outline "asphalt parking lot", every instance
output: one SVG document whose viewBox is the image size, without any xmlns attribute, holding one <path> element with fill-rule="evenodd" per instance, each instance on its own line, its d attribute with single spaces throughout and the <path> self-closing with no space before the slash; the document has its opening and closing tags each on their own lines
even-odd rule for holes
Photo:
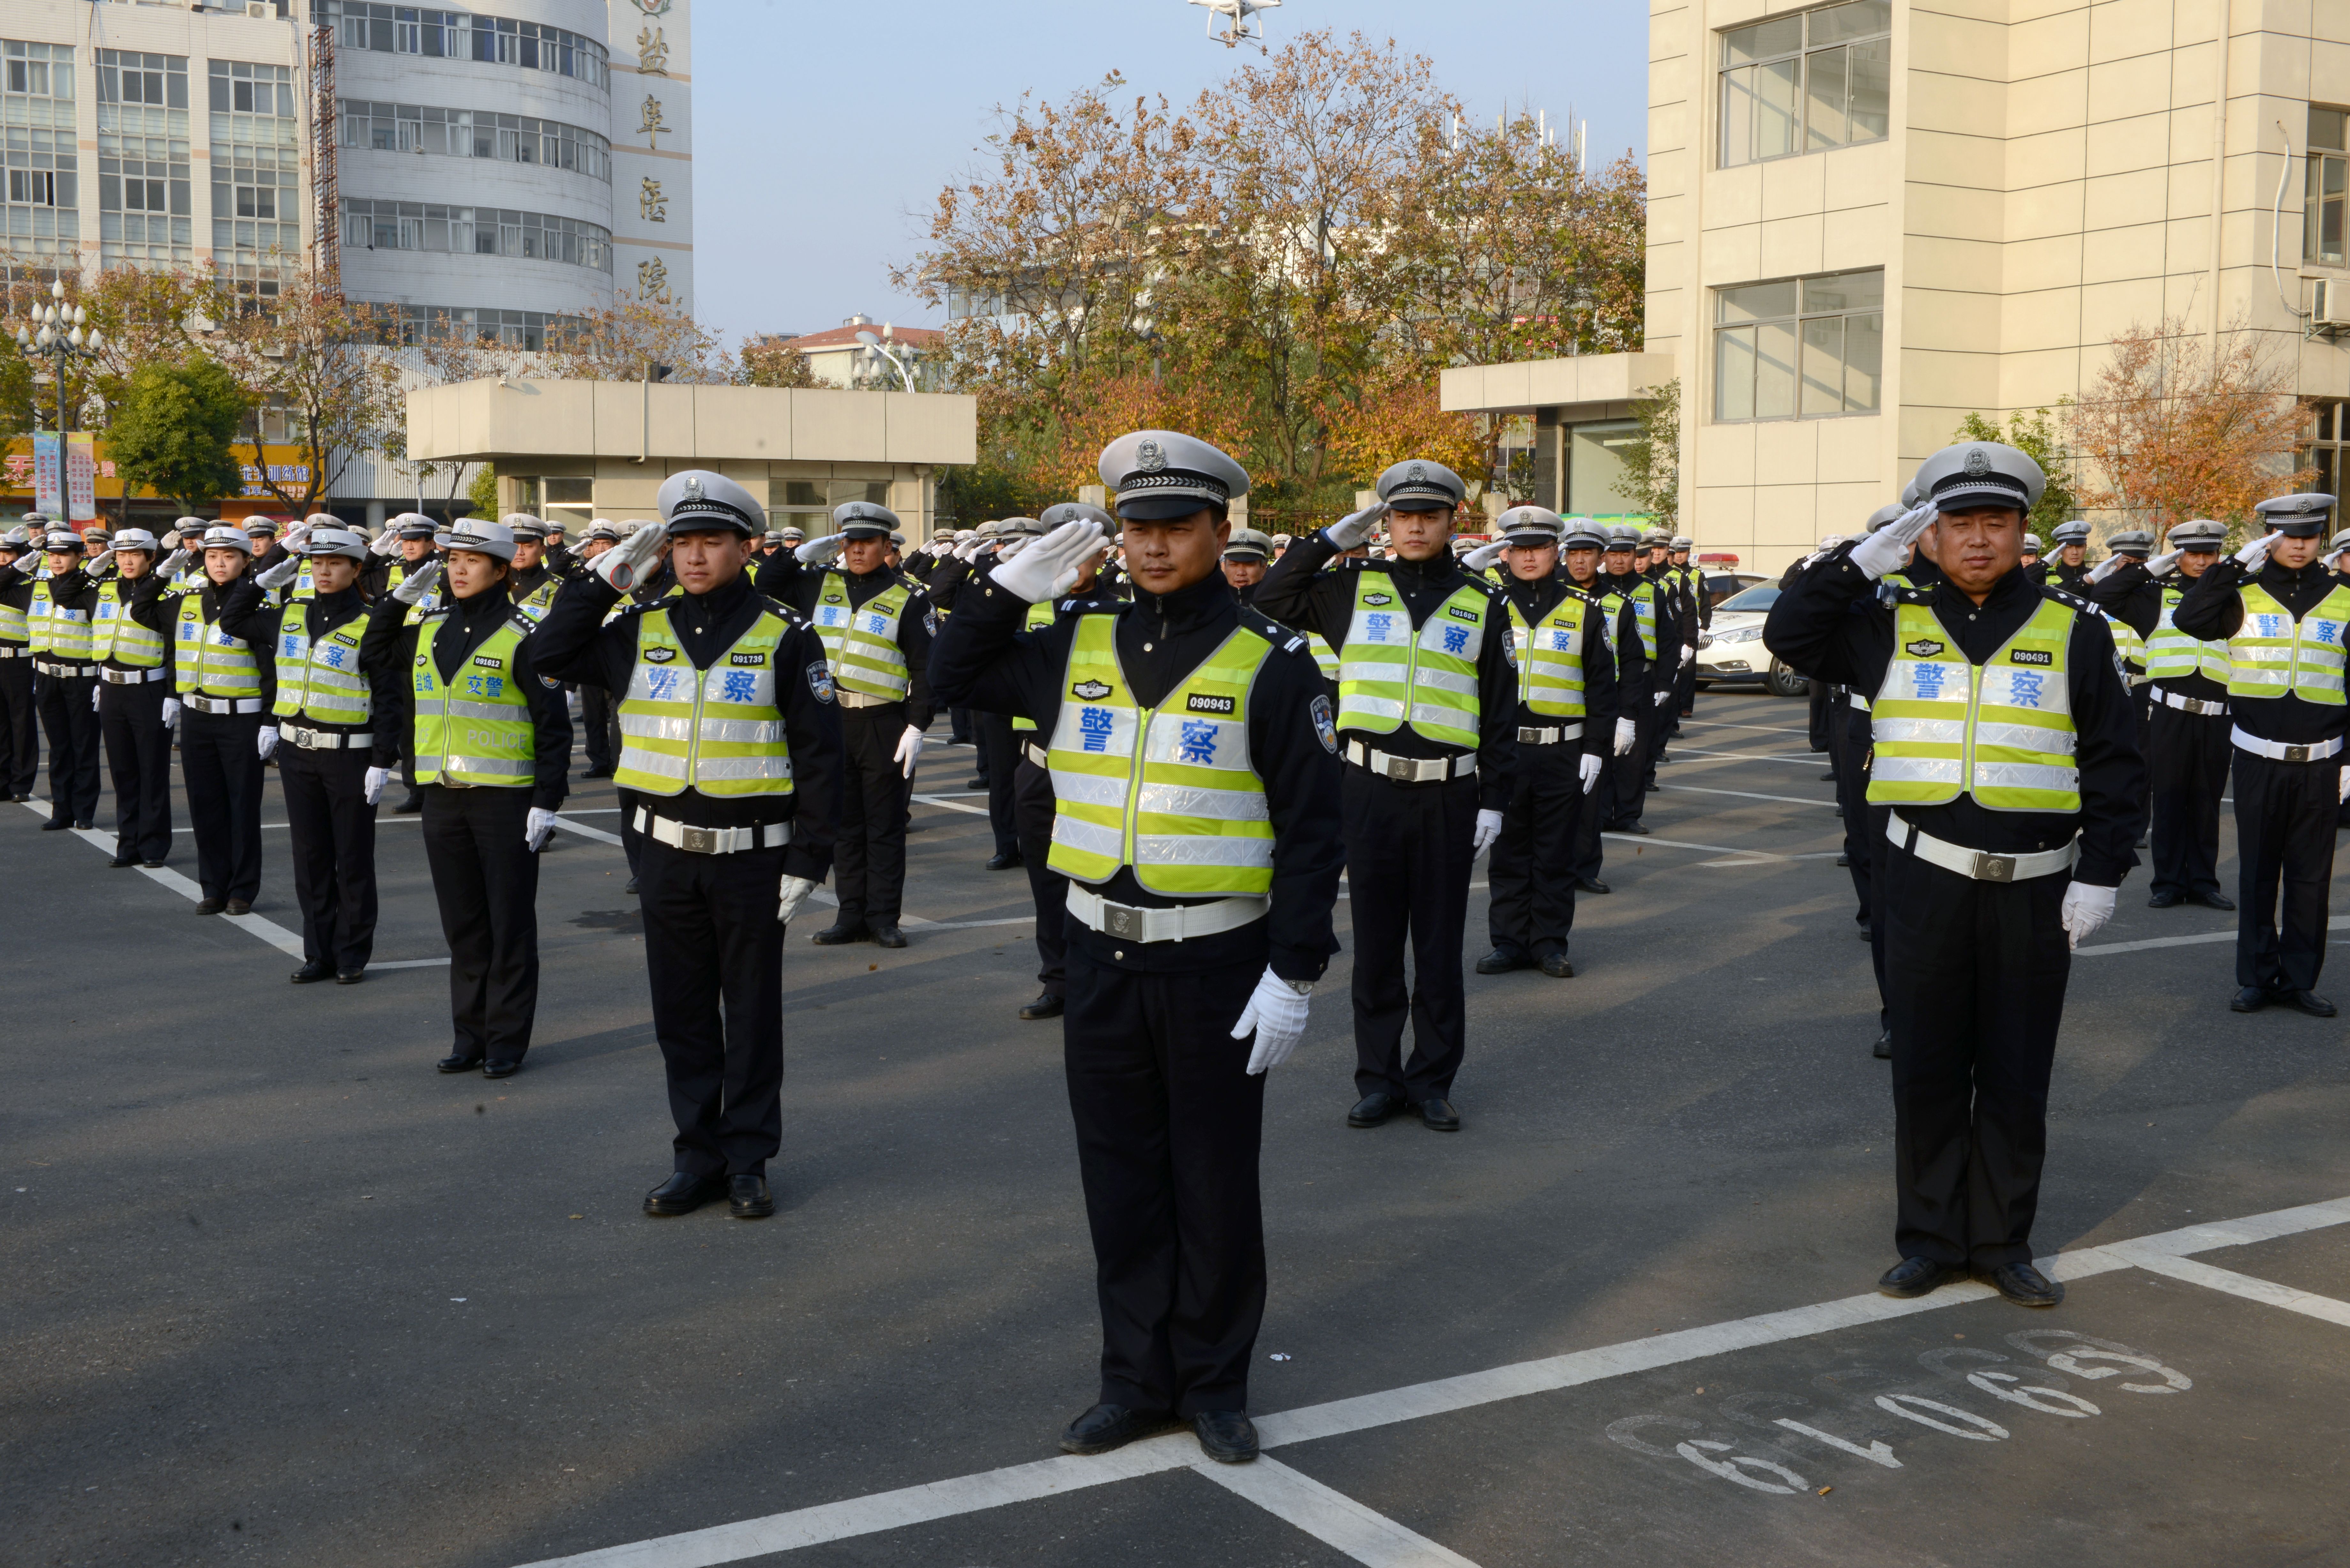
<svg viewBox="0 0 2350 1568">
<path fill-rule="evenodd" d="M 536 1048 L 517 1078 L 446 1077 L 446 959 L 413 818 L 381 816 L 378 961 L 365 985 L 290 987 L 291 875 L 274 841 L 253 919 L 195 918 L 186 834 L 167 874 L 105 868 L 111 835 L 41 834 L 41 811 L 0 806 L 9 1094 L 0 1103 L 0 1563 L 446 1565 L 913 1564 L 1976 1564 L 2059 1553 L 2066 1564 L 2287 1564 L 2350 1561 L 2350 1059 L 2342 1025 L 2290 1013 L 2233 1014 L 2229 916 L 2146 908 L 2143 870 L 2074 971 L 2053 1095 L 2049 1163 L 2036 1241 L 2073 1285 L 2062 1308 L 2028 1314 L 1969 1285 L 1901 1303 L 1868 1293 L 1891 1254 L 1890 1106 L 1832 795 L 1794 701 L 1708 693 L 1648 806 L 1649 840 L 1608 843 L 1610 896 L 1583 899 L 1567 979 L 1471 976 L 1461 1133 L 1346 1128 L 1351 1063 L 1344 953 L 1317 994 L 1305 1043 L 1269 1086 L 1263 1164 L 1273 1290 L 1250 1400 L 1268 1449 L 1255 1466 L 1213 1467 L 1180 1435 L 1089 1460 L 1056 1457 L 1055 1435 L 1094 1396 L 1096 1310 L 1055 1025 L 1014 1017 L 1036 989 L 1024 877 L 993 873 L 968 752 L 933 746 L 920 778 L 903 951 L 789 946 L 785 1138 L 773 1220 L 646 1220 L 639 1199 L 667 1170 L 670 1131 L 609 785 L 580 785 L 541 876 L 543 988 Z M 1485 947 L 1478 893 L 1467 957 Z"/>
</svg>

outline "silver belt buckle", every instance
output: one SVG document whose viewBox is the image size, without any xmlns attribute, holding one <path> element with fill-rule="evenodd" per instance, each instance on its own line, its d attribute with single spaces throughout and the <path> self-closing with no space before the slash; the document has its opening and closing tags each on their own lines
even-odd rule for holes
<svg viewBox="0 0 2350 1568">
<path fill-rule="evenodd" d="M 316 749 L 319 736 L 317 732 L 306 729 L 296 729 L 289 732 L 290 737 L 298 749 Z"/>
<path fill-rule="evenodd" d="M 688 852 L 702 854 L 718 854 L 718 830 L 709 828 L 681 825 L 681 848 Z"/>
<path fill-rule="evenodd" d="M 1418 763 L 1415 759 L 1389 756 L 1386 760 L 1386 774 L 1394 782 L 1418 782 Z"/>
<path fill-rule="evenodd" d="M 2304 763 L 2310 760 L 2311 747 L 2301 744 L 2286 745 L 2282 760 L 2291 763 Z"/>
<path fill-rule="evenodd" d="M 1126 940 L 1140 940 L 1146 911 L 1135 908 L 1105 902 L 1103 909 L 1105 933 Z"/>
<path fill-rule="evenodd" d="M 1975 857 L 1973 877 L 1979 880 L 2005 883 L 2012 881 L 2016 865 L 2016 857 L 1977 851 Z"/>
</svg>

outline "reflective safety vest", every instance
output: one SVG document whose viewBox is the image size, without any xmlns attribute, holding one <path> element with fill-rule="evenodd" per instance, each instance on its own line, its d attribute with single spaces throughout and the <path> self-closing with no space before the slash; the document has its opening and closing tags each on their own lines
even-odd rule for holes
<svg viewBox="0 0 2350 1568">
<path fill-rule="evenodd" d="M 1048 599 L 1029 605 L 1024 623 L 1024 629 L 1032 632 L 1049 627 L 1055 622 L 1055 615 L 1054 601 Z M 1034 732 L 1036 728 L 1035 721 L 1023 716 L 1014 716 L 1010 722 L 1014 732 Z"/>
<path fill-rule="evenodd" d="M 262 686 L 258 657 L 246 641 L 228 636 L 217 623 L 204 618 L 201 589 L 182 595 L 175 627 L 177 649 L 174 685 L 179 692 L 201 691 L 211 697 L 254 698 L 261 695 Z"/>
<path fill-rule="evenodd" d="M 37 582 L 33 592 L 30 628 L 33 651 L 55 653 L 59 663 L 83 666 L 94 661 L 94 628 L 89 611 L 68 608 L 52 600 L 50 582 Z"/>
<path fill-rule="evenodd" d="M 731 649 L 703 670 L 694 670 L 671 625 L 670 610 L 655 607 L 639 617 L 635 664 L 617 711 L 623 746 L 614 779 L 618 787 L 671 797 L 689 787 L 712 796 L 788 796 L 794 793 L 793 769 L 778 689 L 777 652 L 791 627 L 782 615 L 764 609 Z"/>
<path fill-rule="evenodd" d="M 432 643 L 447 615 L 437 611 L 423 620 L 416 640 L 412 680 L 414 777 L 420 784 L 442 782 L 490 786 L 525 787 L 535 783 L 536 732 L 515 670 L 521 644 L 536 627 L 520 614 L 512 615 L 469 656 L 453 682 L 443 685 L 433 659 Z"/>
<path fill-rule="evenodd" d="M 1351 620 L 1340 649 L 1338 729 L 1375 733 L 1392 733 L 1408 722 L 1414 732 L 1431 741 L 1473 749 L 1479 742 L 1480 699 L 1476 667 L 1487 628 L 1496 614 L 1489 595 L 1466 583 L 1435 608 L 1418 630 L 1387 572 L 1358 570 Z"/>
<path fill-rule="evenodd" d="M 47 651 L 52 647 L 50 621 L 53 608 L 47 580 L 45 576 L 36 578 L 30 597 L 27 617 L 27 636 L 31 651 L 36 654 Z"/>
<path fill-rule="evenodd" d="M 306 556 L 298 570 L 289 599 L 296 601 L 315 598 L 317 592 L 314 580 L 312 564 Z"/>
<path fill-rule="evenodd" d="M 1127 865 L 1145 889 L 1170 896 L 1245 896 L 1267 894 L 1272 884 L 1274 837 L 1263 783 L 1251 763 L 1247 727 L 1251 690 L 1274 644 L 1244 627 L 1236 629 L 1153 708 L 1140 708 L 1122 671 L 1115 649 L 1116 615 L 1085 615 L 1072 640 L 1056 723 L 1046 753 L 1057 805 L 1047 866 L 1088 885 L 1107 882 Z"/>
<path fill-rule="evenodd" d="M 1308 632 L 1309 648 L 1324 680 L 1334 683 L 1338 680 L 1341 661 L 1338 654 L 1320 634 Z"/>
<path fill-rule="evenodd" d="M 1654 664 L 1658 657 L 1656 597 L 1654 584 L 1642 581 L 1627 592 L 1609 587 L 1602 589 L 1602 602 L 1612 632 L 1626 602 L 1633 606 L 1635 624 L 1647 660 Z M 1603 576 L 1600 580 L 1605 583 L 1610 580 Z"/>
<path fill-rule="evenodd" d="M 92 652 L 97 660 L 111 659 L 128 668 L 152 669 L 161 666 L 167 647 L 162 636 L 132 618 L 121 598 L 121 582 L 114 578 L 99 586 Z"/>
<path fill-rule="evenodd" d="M 905 697 L 910 680 L 898 639 L 899 619 L 911 593 L 906 583 L 894 583 L 858 607 L 850 607 L 845 574 L 828 570 L 815 609 L 814 622 L 837 685 L 848 691 L 894 701 Z"/>
<path fill-rule="evenodd" d="M 14 644 L 28 644 L 31 633 L 30 618 L 27 612 L 0 601 L 0 641 Z"/>
<path fill-rule="evenodd" d="M 371 711 L 369 686 L 359 668 L 359 654 L 365 626 L 364 618 L 357 618 L 315 639 L 307 628 L 308 608 L 297 605 L 283 614 L 275 655 L 277 691 L 272 712 L 282 718 L 303 716 L 322 723 L 358 726 L 369 722 Z"/>
<path fill-rule="evenodd" d="M 2136 629 L 2117 615 L 2107 613 L 2106 618 L 2117 654 L 2134 672 L 2143 674 L 2146 664 L 2146 641 Z"/>
<path fill-rule="evenodd" d="M 1981 666 L 1970 661 L 1928 605 L 1905 603 L 1895 606 L 1895 653 L 1871 706 L 1875 760 L 1866 797 L 1873 805 L 1936 805 L 1970 794 L 1979 805 L 1993 810 L 2071 813 L 2080 809 L 2075 728 L 2070 708 L 2067 653 L 2077 611 L 2054 600 L 2043 600 L 2030 619 Z"/>
<path fill-rule="evenodd" d="M 2161 609 L 2154 633 L 2145 640 L 2145 665 L 2147 675 L 2157 680 L 2180 680 L 2199 671 L 2218 683 L 2228 684 L 2232 670 L 2227 639 L 2202 640 L 2189 636 L 2174 625 L 2175 609 L 2184 597 L 2184 589 L 2166 586 L 2161 591 Z"/>
<path fill-rule="evenodd" d="M 517 610 L 536 624 L 543 620 L 562 585 L 561 578 L 551 576 L 516 603 Z"/>
<path fill-rule="evenodd" d="M 2336 586 L 2321 602 L 2296 622 L 2290 610 L 2256 583 L 2247 582 L 2240 587 L 2244 619 L 2228 645 L 2230 663 L 2229 691 L 2231 698 L 2280 698 L 2289 693 L 2314 704 L 2345 706 L 2345 631 L 2350 631 L 2350 584 Z"/>
<path fill-rule="evenodd" d="M 1545 716 L 1570 719 L 1581 718 L 1586 712 L 1584 659 L 1586 638 L 1583 601 L 1569 593 L 1537 623 L 1530 626 L 1513 600 L 1508 606 L 1517 647 L 1521 700 L 1534 712 Z"/>
</svg>

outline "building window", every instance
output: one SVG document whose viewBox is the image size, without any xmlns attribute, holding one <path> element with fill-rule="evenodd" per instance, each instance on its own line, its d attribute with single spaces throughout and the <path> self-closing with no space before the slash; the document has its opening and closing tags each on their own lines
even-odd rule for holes
<svg viewBox="0 0 2350 1568">
<path fill-rule="evenodd" d="M 99 100 L 98 115 L 101 263 L 188 265 L 193 257 L 186 58 L 127 51 L 98 51 Z"/>
<path fill-rule="evenodd" d="M 5 160 L 5 179 L 0 185 L 0 255 L 21 259 L 75 257 L 79 237 L 77 143 L 75 130 L 73 49 L 68 46 L 0 40 L 0 160 Z"/>
<path fill-rule="evenodd" d="M 555 215 L 491 208 L 346 198 L 341 202 L 343 244 L 347 249 L 433 251 L 550 260 L 610 273 L 610 231 L 592 223 Z"/>
<path fill-rule="evenodd" d="M 492 111 L 345 100 L 340 103 L 341 140 L 343 147 L 489 159 L 565 169 L 609 183 L 610 161 L 608 139 L 594 131 L 557 121 Z"/>
<path fill-rule="evenodd" d="M 1723 31 L 1721 78 L 1721 166 L 1727 167 L 1886 139 L 1889 130 L 1891 0 L 1855 0 Z"/>
<path fill-rule="evenodd" d="M 1742 286 L 1716 291 L 1714 418 L 1719 421 L 1827 417 L 1876 411 L 1879 408 L 1883 351 L 1883 276 L 1881 268 Z"/>
<path fill-rule="evenodd" d="M 2312 421 L 2307 431 L 2305 441 L 2296 455 L 2296 467 L 2315 470 L 2315 477 L 2308 488 L 2318 493 L 2340 495 L 2336 484 L 2350 478 L 2350 465 L 2345 465 L 2345 447 L 2350 447 L 2350 403 L 2326 401 L 2309 406 Z"/>
<path fill-rule="evenodd" d="M 884 481 L 852 480 L 769 480 L 769 526 L 777 529 L 798 526 L 811 538 L 831 533 L 832 509 L 856 501 L 887 506 L 890 483 Z"/>
<path fill-rule="evenodd" d="M 505 64 L 573 78 L 608 91 L 608 58 L 602 43 L 546 25 L 358 0 L 321 0 L 317 11 L 318 21 L 337 23 L 338 47 Z"/>
<path fill-rule="evenodd" d="M 209 63 L 213 244 L 224 265 L 256 268 L 271 265 L 275 257 L 299 258 L 304 242 L 299 182 L 298 121 L 292 73 L 287 67 L 216 60 Z"/>
<path fill-rule="evenodd" d="M 2303 257 L 2306 261 L 2337 265 L 2345 265 L 2345 173 L 2350 171 L 2350 155 L 2345 155 L 2345 110 L 2311 106 L 2307 118 Z"/>
</svg>

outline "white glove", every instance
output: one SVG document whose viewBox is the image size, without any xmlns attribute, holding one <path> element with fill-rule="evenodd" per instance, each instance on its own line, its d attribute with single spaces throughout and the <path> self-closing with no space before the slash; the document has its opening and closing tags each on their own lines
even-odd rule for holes
<svg viewBox="0 0 2350 1568">
<path fill-rule="evenodd" d="M 1939 514 L 1937 508 L 1930 502 L 1912 509 L 1895 522 L 1862 539 L 1852 550 L 1848 559 L 1872 581 L 1901 568 L 1908 561 L 1909 551 L 1927 526 L 1934 522 Z"/>
<path fill-rule="evenodd" d="M 555 812 L 543 808 L 533 806 L 528 809 L 525 830 L 525 841 L 528 847 L 534 853 L 540 851 L 555 831 L 558 816 Z"/>
<path fill-rule="evenodd" d="M 94 684 L 92 690 L 91 706 L 94 712 L 99 711 L 99 700 L 102 684 Z"/>
<path fill-rule="evenodd" d="M 2075 948 L 2112 919 L 2118 889 L 2094 886 L 2075 881 L 2068 886 L 2060 909 L 2060 922 L 2068 934 L 2070 947 Z"/>
<path fill-rule="evenodd" d="M 366 771 L 363 796 L 364 801 L 371 805 L 379 802 L 390 776 L 390 770 L 381 767 L 370 766 Z"/>
<path fill-rule="evenodd" d="M 1232 1039 L 1246 1039 L 1253 1031 L 1257 1038 L 1245 1070 L 1251 1075 L 1262 1074 L 1289 1059 L 1300 1039 L 1308 1018 L 1309 993 L 1276 975 L 1269 965 L 1232 1031 Z"/>
<path fill-rule="evenodd" d="M 1593 792 L 1603 771 L 1603 758 L 1586 753 L 1580 758 L 1578 763 L 1578 774 L 1582 783 L 1583 792 L 1587 794 Z"/>
<path fill-rule="evenodd" d="M 2184 552 L 2178 548 L 2149 558 L 2145 564 L 2149 574 L 2158 576 L 2164 575 L 2175 567 Z"/>
<path fill-rule="evenodd" d="M 2248 574 L 2257 573 L 2265 562 L 2269 552 L 2275 543 L 2283 536 L 2281 529 L 2253 540 L 2237 552 L 2234 557 Z"/>
<path fill-rule="evenodd" d="M 1616 722 L 1614 740 L 1614 753 L 1619 757 L 1630 755 L 1636 744 L 1638 732 L 1635 722 L 1631 719 L 1619 717 Z"/>
<path fill-rule="evenodd" d="M 1351 514 L 1324 530 L 1325 537 L 1338 550 L 1343 552 L 1363 545 L 1379 523 L 1390 514 L 1391 509 L 1386 502 L 1379 502 L 1362 511 Z"/>
<path fill-rule="evenodd" d="M 1103 533 L 1091 519 L 1080 518 L 1063 524 L 1023 551 L 1015 561 L 999 562 L 991 574 L 994 585 L 1032 604 L 1045 602 L 1075 585 L 1082 566 L 1103 545 Z"/>
<path fill-rule="evenodd" d="M 436 556 L 409 574 L 400 585 L 391 590 L 391 597 L 411 607 L 420 603 L 438 581 L 442 568 L 442 562 Z M 619 554 L 617 547 L 606 556 Z"/>
<path fill-rule="evenodd" d="M 2350 803 L 2350 764 L 2339 768 L 2339 782 L 2337 798 L 2338 803 Z"/>
<path fill-rule="evenodd" d="M 1477 814 L 1473 831 L 1472 857 L 1483 854 L 1499 836 L 1503 824 L 1503 814 L 1497 810 L 1480 809 Z"/>
<path fill-rule="evenodd" d="M 192 552 L 182 547 L 175 549 L 155 567 L 155 573 L 161 577 L 167 579 L 172 576 L 185 568 L 193 558 Z"/>
<path fill-rule="evenodd" d="M 1693 662 L 1697 651 L 1695 647 L 1684 645 L 1679 662 L 1684 665 Z"/>
<path fill-rule="evenodd" d="M 279 742 L 279 731 L 275 727 L 263 727 L 256 732 L 257 755 L 265 762 L 274 753 Z"/>
<path fill-rule="evenodd" d="M 293 555 L 299 555 L 313 532 L 313 524 L 303 523 L 291 528 L 282 542 L 287 552 Z"/>
<path fill-rule="evenodd" d="M 165 550 L 177 550 L 181 545 L 182 536 L 177 529 L 166 532 L 161 538 L 160 543 Z"/>
<path fill-rule="evenodd" d="M 974 534 L 965 536 L 960 536 L 952 551 L 954 558 L 967 563 L 972 560 L 978 553 L 989 541 Z"/>
<path fill-rule="evenodd" d="M 838 556 L 845 545 L 846 538 L 845 534 L 834 534 L 808 539 L 796 547 L 794 553 L 795 559 L 803 565 L 818 566 L 828 564 Z"/>
<path fill-rule="evenodd" d="M 397 530 L 387 525 L 382 529 L 369 545 L 369 553 L 379 556 L 389 557 L 397 553 L 399 543 Z"/>
<path fill-rule="evenodd" d="M 289 554 L 285 559 L 256 576 L 254 579 L 257 586 L 266 590 L 274 590 L 291 583 L 298 574 L 301 564 L 299 557 Z"/>
<path fill-rule="evenodd" d="M 1482 573 L 1498 561 L 1507 546 L 1506 540 L 1497 539 L 1470 551 L 1461 560 L 1462 566 L 1469 572 Z"/>
<path fill-rule="evenodd" d="M 100 576 L 107 564 L 115 554 L 113 547 L 109 546 L 95 556 L 86 558 L 81 564 L 80 568 L 86 576 L 94 579 Z"/>
<path fill-rule="evenodd" d="M 2085 584 L 2095 584 L 2102 581 L 2115 573 L 2129 558 L 2118 554 L 2109 556 L 2085 574 L 2084 579 Z"/>
<path fill-rule="evenodd" d="M 904 731 L 893 754 L 893 760 L 901 766 L 903 776 L 910 780 L 915 774 L 917 762 L 923 748 L 924 738 L 922 731 L 910 724 Z"/>
<path fill-rule="evenodd" d="M 643 576 L 648 566 L 658 556 L 659 547 L 668 533 L 665 523 L 650 523 L 594 559 L 590 569 L 615 591 L 625 593 L 633 588 Z"/>
<path fill-rule="evenodd" d="M 782 876 L 779 889 L 778 924 L 787 924 L 813 892 L 816 884 L 809 878 L 788 875 Z"/>
<path fill-rule="evenodd" d="M 1653 693 L 1653 700 L 1656 704 L 1661 706 L 1668 702 L 1674 694 L 1669 689 Z"/>
<path fill-rule="evenodd" d="M 176 697 L 166 697 L 162 704 L 161 718 L 167 727 L 175 727 L 178 722 L 182 705 Z"/>
</svg>

